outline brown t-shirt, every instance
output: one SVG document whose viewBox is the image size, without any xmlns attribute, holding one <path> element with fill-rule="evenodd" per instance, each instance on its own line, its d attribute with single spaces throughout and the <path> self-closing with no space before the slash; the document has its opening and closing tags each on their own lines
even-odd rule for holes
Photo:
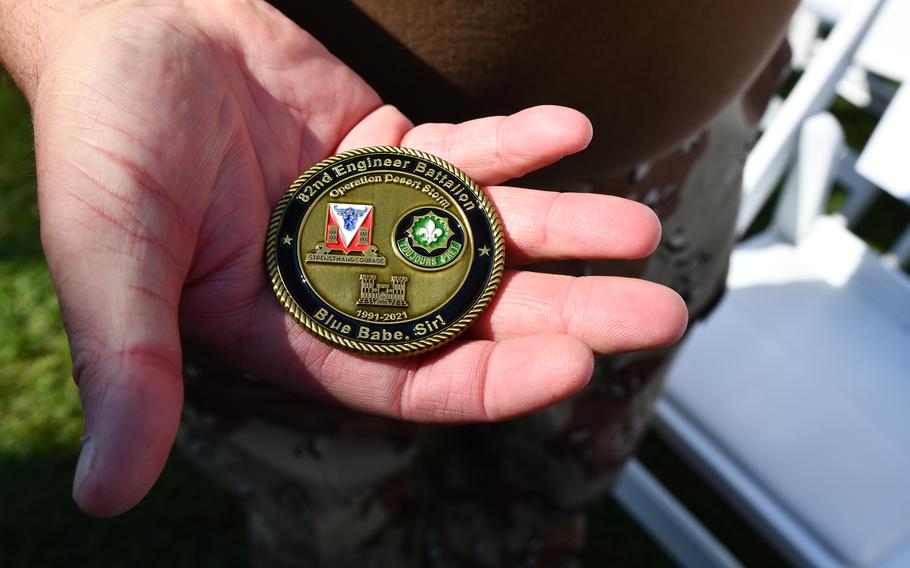
<svg viewBox="0 0 910 568">
<path fill-rule="evenodd" d="M 453 122 L 493 114 L 508 114 L 535 104 L 561 104 L 581 110 L 593 120 L 595 137 L 589 150 L 552 168 L 550 180 L 590 173 L 615 173 L 668 151 L 702 128 L 750 84 L 778 47 L 797 0 L 690 0 L 683 2 L 660 0 L 566 2 L 555 0 L 498 0 L 490 3 L 459 0 L 357 0 L 350 2 L 303 3 L 290 0 L 272 0 L 276 6 L 310 32 L 372 85 L 386 102 L 399 106 L 414 122 L 435 121 Z"/>
</svg>

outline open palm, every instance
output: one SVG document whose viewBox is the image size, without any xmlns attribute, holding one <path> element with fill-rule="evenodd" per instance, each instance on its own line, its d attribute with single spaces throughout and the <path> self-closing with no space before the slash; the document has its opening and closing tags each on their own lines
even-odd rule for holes
<svg viewBox="0 0 910 568">
<path fill-rule="evenodd" d="M 75 376 L 85 408 L 87 441 L 77 472 L 73 495 L 88 513 L 117 514 L 139 501 L 158 476 L 173 443 L 182 404 L 181 339 L 219 353 L 262 378 L 364 411 L 415 421 L 454 422 L 503 419 L 538 409 L 580 389 L 592 374 L 592 354 L 656 347 L 676 340 L 685 326 L 685 305 L 669 290 L 643 281 L 600 277 L 579 278 L 507 270 L 498 297 L 467 337 L 439 352 L 411 359 L 368 359 L 330 348 L 306 333 L 281 309 L 266 279 L 263 260 L 265 233 L 272 208 L 298 173 L 337 151 L 368 145 L 406 145 L 439 155 L 487 186 L 527 173 L 587 145 L 591 126 L 580 113 L 560 107 L 536 107 L 511 116 L 481 119 L 458 125 L 428 124 L 415 127 L 317 42 L 269 6 L 255 1 L 125 6 L 114 4 L 88 12 L 54 43 L 33 101 L 35 122 L 42 237 L 72 349 Z M 510 264 L 565 258 L 632 258 L 649 254 L 659 238 L 659 225 L 649 209 L 617 198 L 489 186 L 488 193 L 502 215 Z"/>
</svg>

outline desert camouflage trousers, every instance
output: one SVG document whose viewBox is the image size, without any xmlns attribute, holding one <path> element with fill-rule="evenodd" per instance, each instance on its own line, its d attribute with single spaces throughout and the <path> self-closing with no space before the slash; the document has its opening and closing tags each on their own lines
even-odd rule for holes
<svg viewBox="0 0 910 568">
<path fill-rule="evenodd" d="M 403 567 L 418 566 L 572 566 L 583 543 L 585 507 L 608 491 L 621 466 L 632 453 L 641 436 L 659 387 L 668 352 L 612 359 L 600 358 L 596 378 L 578 395 L 531 416 L 498 424 L 443 427 L 419 426 L 363 415 L 301 399 L 197 355 L 186 365 L 188 404 L 179 441 L 193 461 L 239 496 L 247 507 L 256 560 L 259 566 Z M 205 403 L 196 398 L 197 389 L 205 390 Z"/>
</svg>

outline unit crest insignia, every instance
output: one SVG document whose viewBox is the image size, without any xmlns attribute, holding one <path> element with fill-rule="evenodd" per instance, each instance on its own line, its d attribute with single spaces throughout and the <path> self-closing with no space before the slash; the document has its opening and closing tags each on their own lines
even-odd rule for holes
<svg viewBox="0 0 910 568">
<path fill-rule="evenodd" d="M 449 212 L 438 207 L 424 207 L 410 211 L 400 219 L 396 229 L 395 242 L 395 252 L 403 259 L 414 267 L 425 270 L 438 270 L 446 267 L 458 259 L 464 246 L 465 238 L 464 232 L 458 220 Z"/>
<path fill-rule="evenodd" d="M 387 260 L 380 254 L 377 246 L 371 244 L 372 236 L 374 205 L 363 204 L 333 203 L 327 203 L 325 237 L 323 241 L 316 244 L 314 250 L 306 254 L 306 262 L 384 266 Z"/>
</svg>

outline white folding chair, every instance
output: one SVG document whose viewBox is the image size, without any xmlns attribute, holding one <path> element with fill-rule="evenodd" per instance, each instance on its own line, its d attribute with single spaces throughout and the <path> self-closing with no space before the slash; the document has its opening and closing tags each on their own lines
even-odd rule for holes
<svg viewBox="0 0 910 568">
<path fill-rule="evenodd" d="M 830 115 L 816 113 L 830 105 L 836 86 L 882 2 L 855 3 L 850 13 L 842 17 L 749 157 L 744 180 L 745 195 L 738 227 L 743 232 L 789 168 L 789 175 L 771 227 L 738 246 L 732 258 L 727 296 L 706 322 L 693 329 L 669 377 L 667 391 L 657 408 L 657 429 L 789 559 L 804 566 L 897 568 L 910 566 L 910 280 L 893 263 L 885 262 L 848 230 L 844 215 L 820 215 L 833 180 L 839 173 L 852 172 L 852 160 L 845 162 L 841 129 Z M 738 566 L 736 561 L 637 461 L 628 468 L 617 487 L 616 497 L 682 566 Z"/>
<path fill-rule="evenodd" d="M 798 166 L 788 180 L 772 227 L 741 244 L 732 257 L 727 296 L 712 316 L 694 330 L 670 374 L 666 395 L 658 404 L 658 429 L 687 457 L 795 563 L 809 566 L 910 567 L 910 279 L 891 263 L 885 262 L 848 229 L 842 216 L 819 215 L 834 176 L 842 141 L 839 127 L 829 114 L 811 118 L 802 129 Z"/>
</svg>

